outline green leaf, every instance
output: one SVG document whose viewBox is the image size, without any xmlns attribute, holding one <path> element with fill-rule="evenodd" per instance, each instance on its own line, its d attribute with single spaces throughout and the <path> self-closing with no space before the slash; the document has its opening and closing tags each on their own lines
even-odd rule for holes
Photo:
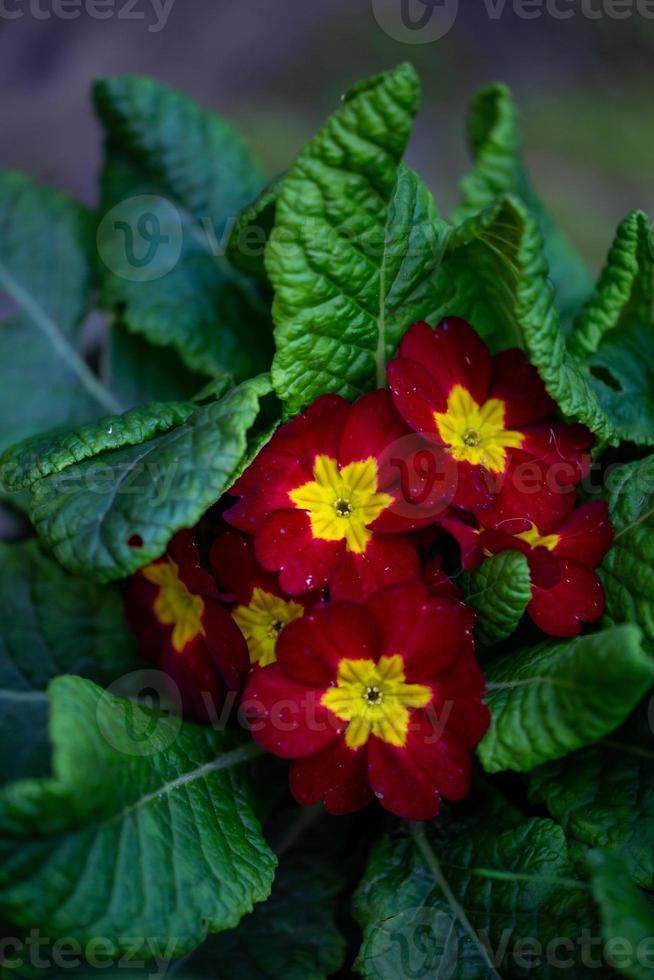
<svg viewBox="0 0 654 980">
<path fill-rule="evenodd" d="M 654 401 L 652 394 L 654 383 L 654 325 L 652 321 L 653 259 L 652 233 L 649 218 L 643 212 L 633 212 L 621 223 L 596 289 L 577 321 L 570 342 L 570 349 L 581 359 L 586 361 L 591 385 L 620 438 L 634 443 L 648 445 L 654 444 Z"/>
<path fill-rule="evenodd" d="M 266 246 L 275 222 L 276 205 L 283 178 L 279 177 L 264 188 L 258 197 L 241 211 L 233 225 L 227 245 L 226 256 L 235 268 L 245 274 L 268 282 L 264 259 Z"/>
<path fill-rule="evenodd" d="M 613 544 L 606 556 L 599 572 L 605 589 L 607 618 L 614 622 L 636 622 L 642 630 L 645 646 L 654 650 L 654 506 L 654 455 L 609 471 L 606 476 L 610 514 L 615 532 Z"/>
<path fill-rule="evenodd" d="M 0 782 L 28 775 L 41 775 L 49 771 L 49 745 L 47 736 L 48 702 L 45 692 L 48 682 L 59 673 L 81 674 L 104 686 L 138 665 L 134 639 L 124 620 L 122 597 L 118 591 L 69 575 L 32 540 L 15 544 L 0 543 L 0 730 Z"/>
<path fill-rule="evenodd" d="M 507 193 L 519 196 L 537 221 L 544 239 L 545 252 L 551 276 L 556 288 L 557 302 L 565 321 L 568 321 L 586 299 L 592 288 L 592 282 L 586 266 L 565 237 L 555 227 L 553 222 L 534 192 L 524 166 L 519 113 L 509 89 L 500 83 L 480 89 L 474 98 L 469 113 L 469 140 L 474 163 L 474 169 L 463 178 L 460 185 L 462 200 L 454 219 L 461 222 Z"/>
<path fill-rule="evenodd" d="M 625 218 L 619 226 L 606 263 L 594 292 L 577 318 L 569 343 L 571 351 L 585 360 L 597 351 L 604 336 L 611 331 L 621 329 L 633 323 L 649 323 L 652 317 L 653 285 L 652 279 L 654 258 L 651 223 L 649 218 L 643 211 L 634 211 Z"/>
<path fill-rule="evenodd" d="M 601 440 L 612 440 L 612 426 L 591 387 L 586 373 L 567 350 L 545 256 L 541 232 L 522 202 L 510 195 L 453 229 L 447 243 L 447 252 L 437 274 L 436 287 L 439 299 L 435 320 L 447 315 L 455 315 L 469 320 L 494 351 L 516 346 L 523 347 L 545 383 L 547 390 L 568 420 L 585 423 Z"/>
<path fill-rule="evenodd" d="M 588 846 L 601 848 L 614 853 L 637 884 L 650 889 L 654 886 L 654 852 L 651 844 L 654 839 L 654 735 L 646 707 L 642 707 L 621 729 L 594 745 L 537 769 L 529 775 L 529 797 L 535 802 L 545 803 L 553 817 L 560 823 L 568 836 Z"/>
<path fill-rule="evenodd" d="M 324 832 L 315 835 L 313 827 L 290 852 L 282 854 L 269 900 L 257 905 L 252 913 L 243 918 L 237 928 L 209 936 L 200 947 L 181 959 L 166 963 L 136 963 L 131 968 L 126 962 L 106 963 L 100 967 L 84 962 L 83 949 L 78 968 L 65 971 L 75 980 L 97 980 L 99 973 L 107 980 L 140 980 L 157 975 L 157 966 L 167 978 L 178 980 L 216 980 L 218 968 L 220 980 L 321 980 L 336 973 L 342 965 L 345 953 L 345 941 L 336 924 L 335 917 L 338 894 L 344 888 L 344 877 L 334 865 L 333 850 Z M 4 980 L 21 980 L 33 976 L 27 969 L 15 969 L 0 973 Z M 60 978 L 60 968 L 54 965 L 35 972 L 36 976 Z M 330 820 L 324 830 L 334 838 L 343 822 Z M 44 962 L 48 961 L 54 951 L 48 948 L 40 950 Z M 166 948 L 163 944 L 156 956 L 161 955 Z"/>
<path fill-rule="evenodd" d="M 531 598 L 531 582 L 528 563 L 525 556 L 520 551 L 506 551 L 485 560 L 476 571 L 465 578 L 464 600 L 475 609 L 478 618 L 475 630 L 476 640 L 483 645 L 491 645 L 507 639 L 516 629 Z"/>
<path fill-rule="evenodd" d="M 270 366 L 272 339 L 267 311 L 255 286 L 231 267 L 224 257 L 227 224 L 261 188 L 262 177 L 247 147 L 227 122 L 165 85 L 148 78 L 123 76 L 98 80 L 94 91 L 96 108 L 107 133 L 107 150 L 103 181 L 102 219 L 98 231 L 98 246 L 102 263 L 102 301 L 108 308 L 120 308 L 125 325 L 157 346 L 173 346 L 189 369 L 210 375 L 228 370 L 240 380 Z"/>
<path fill-rule="evenodd" d="M 72 465 L 94 457 L 105 451 L 138 445 L 187 421 L 197 408 L 192 404 L 187 402 L 156 403 L 130 411 L 120 416 L 112 416 L 59 436 L 49 433 L 37 436 L 7 451 L 0 459 L 0 480 L 9 491 L 16 491 L 30 486 L 39 480 L 59 472 Z"/>
<path fill-rule="evenodd" d="M 558 642 L 549 642 L 517 651 L 489 664 L 486 673 L 488 682 L 486 699 L 492 715 L 492 723 L 478 750 L 484 768 L 490 773 L 508 769 L 527 771 L 548 760 L 558 758 L 600 738 L 617 727 L 654 682 L 654 660 L 641 650 L 639 629 L 632 624 L 607 629 L 599 633 Z"/>
<path fill-rule="evenodd" d="M 72 425 L 120 409 L 116 399 L 99 381 L 85 362 L 82 350 L 82 328 L 90 306 L 93 244 L 91 218 L 86 209 L 66 195 L 38 186 L 26 177 L 15 173 L 1 173 L 0 178 L 0 290 L 13 304 L 17 312 L 0 322 L 0 449 L 45 429 L 60 425 Z"/>
<path fill-rule="evenodd" d="M 253 743 L 238 745 L 232 736 L 151 711 L 113 697 L 81 678 L 62 677 L 50 684 L 54 777 L 13 783 L 0 796 L 0 912 L 18 925 L 38 925 L 47 937 L 70 936 L 84 943 L 98 936 L 106 937 L 105 954 L 113 958 L 129 948 L 132 955 L 152 955 L 152 944 L 166 948 L 168 957 L 192 950 L 209 933 L 233 927 L 254 904 L 268 897 L 276 861 L 252 812 L 249 789 L 239 765 L 259 750 Z"/>
<path fill-rule="evenodd" d="M 606 334 L 589 362 L 590 384 L 620 439 L 642 445 L 654 445 L 654 323 L 630 323 Z"/>
<path fill-rule="evenodd" d="M 70 571 L 88 575 L 100 582 L 124 577 L 161 555 L 173 534 L 179 529 L 193 526 L 231 484 L 248 446 L 248 431 L 258 417 L 260 400 L 269 390 L 269 381 L 263 376 L 239 386 L 220 400 L 199 406 L 185 422 L 142 443 L 106 450 L 38 481 L 32 487 L 31 518 L 40 536 L 53 550 L 56 557 Z M 65 453 L 53 454 L 66 461 Z"/>
<path fill-rule="evenodd" d="M 542 978 L 579 976 L 574 971 L 551 968 L 542 953 L 551 938 L 576 935 L 592 919 L 587 889 L 576 877 L 563 832 L 551 820 L 531 819 L 523 822 L 493 813 L 482 812 L 472 817 L 445 817 L 413 828 L 412 835 L 400 831 L 381 838 L 374 847 L 364 877 L 355 896 L 354 913 L 363 929 L 363 944 L 354 968 L 369 980 L 394 980 L 398 977 L 438 977 L 447 980 L 481 980 L 535 976 Z M 536 937 L 542 948 L 537 960 L 519 949 L 526 937 Z"/>
<path fill-rule="evenodd" d="M 273 385 L 291 414 L 318 395 L 329 390 L 351 398 L 385 381 L 385 362 L 412 321 L 430 315 L 434 307 L 433 272 L 443 250 L 447 225 L 439 219 L 431 196 L 418 176 L 400 164 L 419 102 L 418 80 L 411 66 L 404 65 L 360 84 L 349 93 L 340 109 L 305 148 L 283 180 L 277 202 L 275 225 L 266 250 L 266 267 L 275 291 L 273 314 L 277 352 L 273 365 Z"/>
<path fill-rule="evenodd" d="M 613 856 L 597 850 L 588 854 L 587 860 L 592 878 L 592 891 L 601 913 L 603 935 L 606 942 L 604 953 L 607 959 L 621 974 L 634 980 L 651 980 L 654 975 L 654 904 L 634 886 L 620 860 Z"/>
<path fill-rule="evenodd" d="M 192 373 L 187 369 L 173 349 L 153 346 L 141 336 L 130 332 L 118 322 L 114 322 L 108 331 L 103 353 L 102 372 L 107 384 L 127 409 L 157 401 L 188 400 L 203 386 L 206 377 Z"/>
</svg>

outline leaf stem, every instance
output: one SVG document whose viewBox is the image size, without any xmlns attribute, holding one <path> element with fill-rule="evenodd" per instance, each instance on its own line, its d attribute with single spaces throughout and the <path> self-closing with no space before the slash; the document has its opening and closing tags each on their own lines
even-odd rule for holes
<svg viewBox="0 0 654 980">
<path fill-rule="evenodd" d="M 77 377 L 92 397 L 111 414 L 120 414 L 124 409 L 110 391 L 103 385 L 76 351 L 56 324 L 42 307 L 12 275 L 4 264 L 0 263 L 0 280 L 8 295 L 13 298 L 47 338 L 59 356 Z"/>
<path fill-rule="evenodd" d="M 443 895 L 463 929 L 472 941 L 475 946 L 479 948 L 490 971 L 490 975 L 498 980 L 502 979 L 490 958 L 488 951 L 470 922 L 463 908 L 456 898 L 443 872 L 437 857 L 425 835 L 424 824 L 411 821 L 410 828 L 414 840 Z"/>
</svg>

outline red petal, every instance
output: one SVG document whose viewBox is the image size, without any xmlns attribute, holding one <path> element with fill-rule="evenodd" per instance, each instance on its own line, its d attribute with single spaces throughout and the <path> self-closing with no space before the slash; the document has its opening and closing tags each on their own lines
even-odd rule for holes
<svg viewBox="0 0 654 980">
<path fill-rule="evenodd" d="M 229 492 L 242 498 L 223 513 L 225 520 L 233 526 L 247 533 L 254 534 L 269 515 L 279 509 L 287 508 L 291 505 L 289 491 L 313 479 L 311 468 L 294 457 L 277 451 L 273 446 L 274 441 L 262 450 Z"/>
<path fill-rule="evenodd" d="M 414 432 L 387 447 L 379 459 L 379 477 L 380 489 L 394 497 L 393 503 L 382 512 L 371 527 L 385 533 L 405 533 L 433 524 L 451 503 L 457 490 L 458 470 L 456 461 L 442 448 L 428 443 L 418 433 Z"/>
<path fill-rule="evenodd" d="M 446 411 L 446 399 L 440 391 L 424 366 L 416 361 L 400 356 L 387 364 L 387 377 L 397 410 L 408 425 L 417 432 L 435 437 L 438 442 L 438 433 L 434 413 Z"/>
<path fill-rule="evenodd" d="M 440 677 L 432 686 L 434 693 L 434 701 L 425 712 L 433 723 L 436 731 L 446 729 L 457 736 L 470 750 L 474 749 L 486 732 L 490 723 L 490 713 L 483 701 L 485 690 L 485 680 L 471 649 L 456 660 L 447 672 Z"/>
<path fill-rule="evenodd" d="M 506 405 L 505 428 L 514 429 L 523 425 L 537 422 L 556 411 L 556 404 L 547 393 L 544 385 L 536 369 L 528 363 L 523 352 L 518 349 L 510 349 L 493 357 L 492 376 L 490 391 L 490 397 L 504 400 Z"/>
<path fill-rule="evenodd" d="M 491 505 L 476 512 L 479 522 L 486 528 L 500 529 L 512 535 L 529 529 L 534 523 L 541 534 L 548 534 L 557 529 L 575 507 L 576 497 L 574 489 L 561 490 L 547 464 L 520 453 L 513 453 L 511 462 Z"/>
<path fill-rule="evenodd" d="M 453 800 L 460 800 L 468 793 L 470 782 L 470 761 L 468 751 L 456 737 L 445 732 L 439 737 L 422 711 L 416 711 L 411 716 L 406 747 L 398 748 L 374 736 L 370 737 L 368 750 L 370 785 L 382 806 L 399 817 L 414 820 L 426 820 L 436 816 L 440 809 L 440 796 Z"/>
<path fill-rule="evenodd" d="M 309 517 L 304 511 L 280 510 L 271 515 L 264 523 L 256 535 L 255 544 L 256 558 L 267 571 L 280 571 L 279 585 L 289 595 L 299 595 L 324 586 L 339 557 L 344 551 L 344 541 L 324 541 L 313 537 Z"/>
<path fill-rule="evenodd" d="M 243 695 L 241 709 L 250 726 L 252 736 L 256 742 L 272 753 L 283 758 L 297 758 L 318 752 L 338 738 L 343 725 L 319 703 L 324 691 L 298 683 L 286 676 L 277 663 L 252 671 Z"/>
<path fill-rule="evenodd" d="M 227 687 L 232 690 L 239 690 L 241 681 L 241 675 L 247 672 L 250 665 L 247 645 L 243 635 L 228 610 L 211 600 L 206 600 L 202 621 L 205 632 L 205 639 L 207 650 L 211 658 L 220 671 Z"/>
<path fill-rule="evenodd" d="M 290 785 L 291 791 L 297 802 L 303 805 L 312 805 L 322 800 L 328 813 L 339 815 L 358 810 L 372 801 L 373 797 L 368 780 L 366 747 L 351 751 L 346 745 L 344 739 L 340 738 L 322 752 L 294 762 L 290 770 Z"/>
<path fill-rule="evenodd" d="M 277 644 L 277 659 L 284 671 L 295 680 L 310 684 L 325 686 L 335 681 L 341 658 L 378 660 L 382 650 L 383 642 L 379 626 L 366 607 L 351 602 L 335 602 L 309 611 L 302 617 L 289 623 L 281 632 Z"/>
<path fill-rule="evenodd" d="M 328 394 L 319 397 L 302 413 L 280 427 L 269 444 L 277 450 L 295 457 L 312 472 L 316 455 L 325 454 L 338 459 L 338 449 L 344 428 L 352 410 L 352 406 L 339 395 Z"/>
<path fill-rule="evenodd" d="M 173 682 L 171 690 L 181 698 L 185 717 L 189 717 L 203 723 L 211 723 L 220 712 L 224 704 L 227 691 L 221 677 L 201 636 L 192 641 L 180 654 L 168 643 L 160 648 L 156 662 L 161 672 Z"/>
<path fill-rule="evenodd" d="M 392 537 L 375 534 L 370 541 L 364 554 L 356 554 L 345 551 L 338 561 L 329 577 L 329 588 L 332 599 L 362 601 L 368 596 L 386 586 L 399 582 L 415 579 L 419 576 L 419 563 L 417 554 L 412 544 L 405 538 L 397 536 Z"/>
<path fill-rule="evenodd" d="M 254 540 L 250 537 L 246 537 L 232 530 L 222 530 L 213 543 L 210 553 L 210 564 L 223 592 L 228 593 L 239 604 L 249 605 L 255 586 L 273 594 L 280 594 L 275 575 L 263 570 L 256 561 L 254 550 Z"/>
<path fill-rule="evenodd" d="M 532 584 L 532 599 L 527 608 L 529 614 L 536 625 L 548 635 L 559 637 L 573 636 L 579 633 L 581 622 L 594 623 L 604 612 L 604 592 L 600 580 L 594 573 L 572 561 L 563 558 L 560 563 L 561 567 L 561 578 L 558 584 L 551 588 L 544 590 Z"/>
<path fill-rule="evenodd" d="M 378 389 L 359 398 L 352 408 L 341 435 L 338 462 L 341 468 L 351 462 L 364 460 L 372 456 L 378 458 L 388 445 L 409 435 L 410 431 L 398 414 L 389 391 L 385 389 Z"/>
<path fill-rule="evenodd" d="M 477 403 L 482 404 L 488 396 L 491 373 L 491 358 L 485 343 L 468 323 L 458 317 L 449 317 L 442 320 L 434 331 L 427 323 L 419 322 L 410 327 L 399 346 L 400 357 L 410 359 L 424 366 L 442 395 L 446 400 L 454 384 L 459 384 L 468 390 Z"/>
<path fill-rule="evenodd" d="M 209 572 L 201 566 L 199 551 L 196 544 L 194 531 L 184 530 L 175 534 L 169 543 L 167 552 L 177 565 L 180 579 L 186 586 L 189 591 L 197 595 L 219 598 L 215 582 Z"/>
<path fill-rule="evenodd" d="M 440 555 L 425 564 L 422 570 L 420 578 L 427 588 L 430 596 L 448 595 L 456 599 L 461 599 L 461 590 L 448 576 L 441 568 L 441 557 Z"/>
<path fill-rule="evenodd" d="M 549 421 L 523 429 L 524 439 L 521 446 L 522 451 L 543 461 L 548 467 L 548 481 L 550 485 L 565 490 L 575 486 L 589 473 L 592 462 L 590 451 L 595 439 L 584 425 L 568 425 L 554 421 Z"/>
<path fill-rule="evenodd" d="M 583 505 L 574 511 L 568 519 L 557 529 L 560 539 L 554 550 L 557 556 L 573 559 L 579 564 L 591 569 L 596 568 L 602 561 L 611 544 L 613 537 L 613 527 L 609 519 L 608 504 L 604 501 L 593 501 Z"/>
<path fill-rule="evenodd" d="M 403 658 L 406 677 L 410 683 L 433 677 L 445 670 L 460 653 L 473 645 L 470 632 L 475 622 L 475 615 L 471 608 L 448 596 L 430 597 L 425 586 L 420 581 L 390 587 L 371 597 L 366 604 L 377 620 L 384 634 L 384 653 L 390 656 L 400 654 Z"/>
<path fill-rule="evenodd" d="M 480 535 L 478 527 L 460 518 L 456 511 L 449 511 L 441 521 L 443 527 L 455 540 L 459 546 L 462 566 L 466 570 L 473 570 L 478 566 L 483 557 L 483 550 L 480 543 Z"/>
</svg>

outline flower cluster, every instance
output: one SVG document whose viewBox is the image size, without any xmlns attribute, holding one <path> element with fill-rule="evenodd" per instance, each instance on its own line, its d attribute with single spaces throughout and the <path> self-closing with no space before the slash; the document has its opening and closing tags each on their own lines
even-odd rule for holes
<svg viewBox="0 0 654 980">
<path fill-rule="evenodd" d="M 335 394 L 318 397 L 304 413 L 281 426 L 230 490 L 221 518 L 210 526 L 203 561 L 191 532 L 181 532 L 171 542 L 167 555 L 131 578 L 127 604 L 145 654 L 175 678 L 188 711 L 206 721 L 209 699 L 222 704 L 227 692 L 241 690 L 241 705 L 254 739 L 274 754 L 291 760 L 290 787 L 299 803 L 323 802 L 331 813 L 346 813 L 376 799 L 391 812 L 410 819 L 427 819 L 438 812 L 442 798 L 455 801 L 466 794 L 470 779 L 470 754 L 488 727 L 483 678 L 475 660 L 472 633 L 476 617 L 441 567 L 441 543 L 457 541 L 465 570 L 506 549 L 518 549 L 527 557 L 533 588 L 528 614 L 544 633 L 568 637 L 603 614 L 603 589 L 594 571 L 610 545 L 612 532 L 604 503 L 577 504 L 577 486 L 589 469 L 592 438 L 586 427 L 560 423 L 540 378 L 518 349 L 492 356 L 470 325 L 451 317 L 434 329 L 422 321 L 410 327 L 388 369 L 388 387 L 363 395 L 353 405 Z"/>
</svg>

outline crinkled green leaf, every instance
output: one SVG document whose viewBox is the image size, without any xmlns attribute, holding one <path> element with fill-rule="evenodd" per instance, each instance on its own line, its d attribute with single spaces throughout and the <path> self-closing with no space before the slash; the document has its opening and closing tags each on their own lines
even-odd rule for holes
<svg viewBox="0 0 654 980">
<path fill-rule="evenodd" d="M 106 451 L 140 444 L 187 421 L 196 409 L 192 403 L 186 402 L 153 403 L 143 408 L 134 409 L 120 416 L 110 416 L 96 423 L 91 423 L 75 431 L 57 436 L 51 433 L 37 436 L 7 451 L 0 459 L 0 478 L 7 490 L 14 491 L 30 486 L 37 481 Z"/>
<path fill-rule="evenodd" d="M 153 943 L 167 950 L 168 957 L 189 951 L 203 940 L 206 934 L 235 926 L 243 915 L 268 896 L 276 863 L 251 808 L 250 790 L 241 764 L 258 750 L 254 743 L 238 744 L 234 737 L 114 698 L 89 681 L 66 676 L 51 682 L 51 736 L 54 747 L 53 777 L 12 783 L 0 796 L 0 912 L 18 925 L 31 926 L 36 922 L 47 937 L 70 936 L 84 943 L 99 935 L 106 938 L 103 954 L 115 957 L 127 948 L 134 955 L 152 955 Z"/>
<path fill-rule="evenodd" d="M 453 230 L 447 243 L 447 252 L 437 274 L 436 286 L 440 304 L 434 318 L 450 315 L 460 316 L 472 323 L 494 351 L 516 346 L 522 346 L 540 374 L 549 393 L 569 420 L 584 423 L 603 441 L 613 438 L 612 426 L 589 383 L 586 373 L 569 353 L 561 326 L 543 247 L 543 239 L 535 220 L 517 198 L 511 196 L 500 200 Z"/>
<path fill-rule="evenodd" d="M 112 394 L 101 385 L 84 360 L 82 349 L 82 328 L 90 306 L 93 246 L 91 217 L 84 207 L 65 195 L 37 185 L 24 175 L 2 172 L 0 179 L 0 293 L 10 301 L 17 312 L 0 322 L 0 450 L 15 442 L 59 425 L 73 425 L 121 408 Z"/>
<path fill-rule="evenodd" d="M 528 564 L 525 556 L 519 551 L 506 551 L 485 560 L 476 571 L 466 577 L 464 588 L 464 600 L 473 607 L 478 617 L 475 632 L 476 640 L 483 645 L 491 645 L 506 639 L 515 631 L 531 598 L 531 582 Z"/>
<path fill-rule="evenodd" d="M 248 448 L 248 432 L 257 418 L 260 398 L 269 391 L 269 381 L 264 375 L 229 392 L 223 399 L 199 406 L 185 422 L 142 443 L 104 451 L 36 482 L 32 487 L 31 518 L 40 536 L 53 550 L 60 562 L 69 570 L 90 576 L 98 581 L 108 581 L 128 575 L 163 553 L 171 536 L 179 529 L 193 526 L 231 484 L 233 476 Z"/>
<path fill-rule="evenodd" d="M 566 835 L 592 847 L 598 847 L 615 853 L 636 883 L 651 889 L 654 883 L 654 736 L 647 706 L 642 706 L 623 727 L 598 743 L 532 771 L 529 782 L 530 798 L 535 802 L 545 803 L 553 817 L 562 825 Z"/>
<path fill-rule="evenodd" d="M 59 673 L 79 674 L 105 685 L 138 665 L 134 639 L 124 620 L 122 596 L 112 587 L 102 587 L 87 580 L 71 576 L 41 550 L 35 540 L 21 543 L 0 545 L 0 783 L 22 776 L 40 775 L 49 771 L 49 745 L 47 736 L 48 702 L 45 691 L 49 681 Z"/>
<path fill-rule="evenodd" d="M 433 274 L 442 252 L 448 226 L 438 218 L 431 195 L 417 176 L 400 164 L 419 102 L 418 80 L 411 66 L 403 65 L 358 85 L 300 155 L 283 180 L 277 202 L 275 225 L 266 250 L 266 267 L 275 291 L 273 310 L 277 351 L 273 365 L 273 385 L 291 414 L 318 395 L 329 390 L 351 398 L 384 381 L 386 360 L 409 325 L 418 318 L 430 316 L 435 306 Z"/>
<path fill-rule="evenodd" d="M 581 358 L 586 359 L 597 351 L 604 336 L 611 331 L 619 330 L 633 323 L 650 323 L 652 317 L 654 257 L 651 222 L 643 211 L 634 211 L 621 222 L 596 288 L 576 320 L 574 330 L 569 339 L 570 350 Z"/>
<path fill-rule="evenodd" d="M 267 276 L 264 259 L 266 246 L 275 221 L 276 205 L 283 178 L 279 177 L 268 185 L 253 202 L 245 207 L 238 216 L 231 230 L 226 252 L 228 258 L 234 267 L 245 274 L 267 281 Z"/>
<path fill-rule="evenodd" d="M 577 879 L 562 830 L 548 819 L 510 820 L 495 813 L 480 812 L 474 817 L 441 818 L 415 828 L 412 835 L 405 831 L 382 837 L 375 845 L 355 899 L 354 913 L 363 929 L 363 942 L 355 967 L 365 977 L 374 980 L 395 980 L 399 977 L 438 977 L 444 980 L 492 980 L 536 976 L 577 978 L 576 969 L 555 969 L 542 954 L 549 940 L 559 936 L 577 936 L 582 925 L 588 925 L 592 915 L 587 888 Z M 527 937 L 536 937 L 542 945 L 540 957 L 517 960 L 516 945 Z"/>
<path fill-rule="evenodd" d="M 615 622 L 636 622 L 642 630 L 645 645 L 652 650 L 654 643 L 654 456 L 607 471 L 607 485 L 610 515 L 615 531 L 614 541 L 604 560 L 599 573 L 604 585 L 607 618 Z"/>
<path fill-rule="evenodd" d="M 480 744 L 478 752 L 485 769 L 491 773 L 507 769 L 527 771 L 544 762 L 561 757 L 602 737 L 622 723 L 636 704 L 654 682 L 654 660 L 641 649 L 641 632 L 634 624 L 610 628 L 591 635 L 521 649 L 489 664 L 486 673 L 488 683 L 486 700 L 492 715 L 491 727 Z"/>
<path fill-rule="evenodd" d="M 102 300 L 107 307 L 121 309 L 124 324 L 156 345 L 173 346 L 190 369 L 210 374 L 226 370 L 241 379 L 268 367 L 272 352 L 272 336 L 266 307 L 253 284 L 234 270 L 224 257 L 227 225 L 261 188 L 262 177 L 247 147 L 228 123 L 162 83 L 143 77 L 125 76 L 98 80 L 95 87 L 95 105 L 107 134 L 107 152 L 103 180 L 102 219 L 97 236 L 102 266 Z"/>
<path fill-rule="evenodd" d="M 556 287 L 557 303 L 566 323 L 591 293 L 592 281 L 583 261 L 556 227 L 534 192 L 524 166 L 519 113 L 509 89 L 500 83 L 480 89 L 472 101 L 469 118 L 469 140 L 475 167 L 461 181 L 462 202 L 455 215 L 455 220 L 463 220 L 493 203 L 497 198 L 509 193 L 517 195 L 522 199 L 540 226 L 551 277 Z"/>
<path fill-rule="evenodd" d="M 606 944 L 604 951 L 606 959 L 624 976 L 637 980 L 651 980 L 654 975 L 654 906 L 650 896 L 646 896 L 634 885 L 620 860 L 614 856 L 597 850 L 588 854 L 587 861 L 591 875 L 593 895 L 599 907 L 602 923 L 602 930 Z"/>
</svg>

